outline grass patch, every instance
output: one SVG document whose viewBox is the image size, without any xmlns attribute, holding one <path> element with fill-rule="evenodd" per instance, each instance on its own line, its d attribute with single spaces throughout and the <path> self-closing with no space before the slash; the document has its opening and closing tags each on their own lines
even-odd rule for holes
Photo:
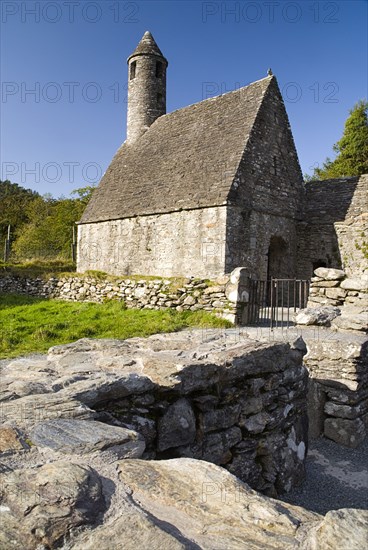
<svg viewBox="0 0 368 550">
<path fill-rule="evenodd" d="M 21 263 L 6 263 L 0 260 L 0 275 L 10 275 L 26 277 L 43 277 L 48 278 L 63 273 L 75 272 L 76 266 L 71 261 L 55 260 L 43 261 L 40 260 L 36 261 L 32 261 Z"/>
<path fill-rule="evenodd" d="M 186 328 L 204 327 L 208 328 L 232 326 L 227 320 L 221 319 L 210 313 L 202 311 L 191 312 L 191 311 L 178 312 L 174 310 L 126 310 L 122 302 L 110 301 L 102 304 L 69 302 L 54 300 L 50 300 L 23 295 L 0 294 L 0 358 L 3 359 L 38 352 L 44 353 L 53 345 L 68 343 L 84 337 L 123 339 L 138 336 L 148 336 L 155 333 L 176 331 Z"/>
</svg>

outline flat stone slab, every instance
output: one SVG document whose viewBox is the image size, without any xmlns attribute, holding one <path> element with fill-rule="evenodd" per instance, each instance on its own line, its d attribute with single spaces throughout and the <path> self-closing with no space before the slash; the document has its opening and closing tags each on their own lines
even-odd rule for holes
<svg viewBox="0 0 368 550">
<path fill-rule="evenodd" d="M 346 275 L 344 271 L 339 269 L 330 268 L 326 268 L 320 267 L 315 270 L 314 273 L 316 276 L 326 280 L 339 280 L 343 279 Z"/>
<path fill-rule="evenodd" d="M 368 289 L 368 275 L 364 275 L 359 278 L 348 278 L 341 282 L 341 288 L 350 290 L 363 291 L 367 291 Z"/>
<path fill-rule="evenodd" d="M 315 325 L 330 326 L 331 321 L 341 314 L 340 309 L 336 307 L 318 307 L 314 308 L 308 308 L 300 310 L 295 317 L 296 324 L 303 325 Z"/>
<path fill-rule="evenodd" d="M 68 454 L 85 454 L 97 451 L 102 451 L 113 447 L 120 458 L 138 458 L 142 456 L 145 448 L 145 443 L 143 439 L 137 432 L 125 428 L 112 426 L 95 421 L 66 419 L 59 419 L 44 422 L 37 424 L 30 433 L 30 439 L 37 447 L 47 447 L 60 452 Z"/>
</svg>

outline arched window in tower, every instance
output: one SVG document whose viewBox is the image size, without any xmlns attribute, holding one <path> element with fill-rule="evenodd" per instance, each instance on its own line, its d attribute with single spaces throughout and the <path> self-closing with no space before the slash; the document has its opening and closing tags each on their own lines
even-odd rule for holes
<svg viewBox="0 0 368 550">
<path fill-rule="evenodd" d="M 134 79 L 136 75 L 136 61 L 133 61 L 130 66 L 130 80 Z"/>
<path fill-rule="evenodd" d="M 163 99 L 163 95 L 161 93 L 157 93 L 157 103 L 158 107 L 162 107 L 161 106 Z"/>
<path fill-rule="evenodd" d="M 163 75 L 163 65 L 162 63 L 157 61 L 156 64 L 156 70 L 155 75 L 157 78 L 161 78 Z"/>
</svg>

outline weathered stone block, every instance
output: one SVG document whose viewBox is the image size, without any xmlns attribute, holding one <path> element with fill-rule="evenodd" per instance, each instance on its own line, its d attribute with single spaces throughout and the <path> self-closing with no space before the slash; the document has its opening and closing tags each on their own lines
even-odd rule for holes
<svg viewBox="0 0 368 550">
<path fill-rule="evenodd" d="M 336 287 L 340 285 L 340 280 L 331 280 L 333 281 L 327 280 L 318 280 L 318 281 L 312 282 L 311 286 L 310 291 L 315 290 L 321 287 L 326 288 Z M 313 277 L 312 280 L 313 281 Z"/>
<path fill-rule="evenodd" d="M 320 268 L 315 269 L 314 274 L 319 277 L 326 280 L 338 280 L 343 279 L 346 275 L 344 271 L 339 269 L 330 268 L 326 268 L 320 267 Z"/>
<path fill-rule="evenodd" d="M 336 403 L 332 401 L 327 401 L 324 407 L 325 413 L 330 416 L 339 417 L 349 419 L 354 419 L 360 416 L 363 411 L 359 405 L 355 406 L 344 405 Z"/>
<path fill-rule="evenodd" d="M 347 295 L 347 291 L 342 288 L 337 287 L 335 288 L 327 288 L 325 292 L 325 294 L 328 298 L 337 299 L 343 299 Z"/>
<path fill-rule="evenodd" d="M 68 419 L 57 419 L 37 424 L 30 432 L 31 441 L 36 445 L 40 447 L 47 447 L 53 450 L 68 454 L 83 454 L 111 449 L 117 458 L 140 458 L 144 452 L 145 446 L 144 440 L 137 432 L 123 428 L 104 424 L 100 422 Z"/>
<path fill-rule="evenodd" d="M 363 422 L 359 419 L 352 420 L 340 418 L 326 418 L 324 425 L 324 435 L 339 444 L 354 448 L 358 447 L 364 439 L 366 435 L 366 431 Z"/>
<path fill-rule="evenodd" d="M 309 308 L 303 309 L 298 312 L 295 317 L 295 323 L 301 325 L 314 325 L 329 326 L 333 319 L 340 315 L 340 309 L 336 307 L 329 307 L 321 307 Z"/>
<path fill-rule="evenodd" d="M 324 410 L 324 406 L 326 401 L 326 395 L 321 386 L 318 382 L 310 378 L 308 382 L 308 396 L 307 400 L 308 406 L 308 411 L 309 427 L 308 434 L 309 438 L 314 439 L 323 434 L 324 426 L 324 421 L 326 417 Z"/>
<path fill-rule="evenodd" d="M 362 290 L 368 290 L 368 275 L 362 275 L 359 279 L 357 278 L 348 278 L 341 282 L 341 288 L 351 290 L 361 291 Z"/>
<path fill-rule="evenodd" d="M 239 425 L 245 428 L 249 432 L 255 434 L 261 433 L 265 428 L 268 422 L 270 422 L 272 418 L 267 412 L 263 411 L 251 416 L 243 420 L 239 421 Z"/>
<path fill-rule="evenodd" d="M 216 464 L 222 464 L 227 462 L 231 459 L 231 455 L 228 454 L 229 450 L 242 440 L 242 433 L 239 427 L 233 427 L 225 431 L 210 434 L 205 436 L 203 440 L 203 453 L 202 457 L 203 459 Z"/>
<path fill-rule="evenodd" d="M 158 426 L 158 450 L 163 451 L 167 449 L 193 443 L 196 433 L 196 422 L 194 413 L 192 408 L 187 400 L 183 398 L 177 401 L 169 407 L 167 411 L 159 421 Z"/>
<path fill-rule="evenodd" d="M 240 409 L 240 405 L 235 405 L 207 412 L 202 415 L 202 420 L 201 424 L 204 432 L 209 432 L 228 428 L 232 426 L 237 422 L 239 415 Z"/>
</svg>

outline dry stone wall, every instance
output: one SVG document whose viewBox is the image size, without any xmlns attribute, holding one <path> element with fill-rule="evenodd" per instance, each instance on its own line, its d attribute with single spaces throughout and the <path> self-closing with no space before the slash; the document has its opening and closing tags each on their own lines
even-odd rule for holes
<svg viewBox="0 0 368 550">
<path fill-rule="evenodd" d="M 296 318 L 297 323 L 302 324 L 330 324 L 336 329 L 361 331 L 368 332 L 368 272 L 355 277 L 346 277 L 346 273 L 341 270 L 329 268 L 319 268 L 314 272 L 315 276 L 312 278 L 307 309 L 300 312 Z M 319 322 L 318 319 L 322 320 L 327 317 L 327 322 Z M 313 308 L 319 308 L 317 316 L 313 313 L 318 310 Z M 313 318 L 317 318 L 317 322 L 312 322 Z"/>
<path fill-rule="evenodd" d="M 36 278 L 20 277 L 8 275 L 0 277 L 0 292 L 15 293 L 24 293 L 31 295 L 72 301 L 91 302 L 103 302 L 107 300 L 123 301 L 127 308 L 148 309 L 155 309 L 170 308 L 179 311 L 189 310 L 220 311 L 233 323 L 238 309 L 236 302 L 237 296 L 230 295 L 233 288 L 229 276 L 223 277 L 214 282 L 201 279 L 183 279 L 179 281 L 160 279 L 118 279 L 114 281 L 84 276 L 68 276 L 59 278 L 53 277 L 46 280 L 40 277 Z"/>
<path fill-rule="evenodd" d="M 303 359 L 305 365 L 309 372 L 308 393 L 307 400 L 308 404 L 309 436 L 312 440 L 323 435 L 339 444 L 349 447 L 358 447 L 368 434 L 368 337 L 360 331 L 337 331 L 327 327 L 305 326 L 298 326 L 287 329 L 279 328 L 272 330 L 255 327 L 247 327 L 243 329 L 236 329 L 239 342 L 245 335 L 258 341 L 268 342 L 283 339 L 292 343 L 299 337 L 303 338 L 306 346 L 307 352 Z"/>
<path fill-rule="evenodd" d="M 101 460 L 107 462 L 117 458 L 141 457 L 147 460 L 183 457 L 199 459 L 221 465 L 254 488 L 274 496 L 301 483 L 304 478 L 304 465 L 307 447 L 307 429 L 306 397 L 308 374 L 302 363 L 305 347 L 300 339 L 292 345 L 285 343 L 261 343 L 246 339 L 236 343 L 230 341 L 218 332 L 208 333 L 198 330 L 121 341 L 84 339 L 71 344 L 51 348 L 47 357 L 23 358 L 12 361 L 2 369 L 1 418 L 3 425 L 15 429 L 27 448 L 32 441 L 33 459 L 47 451 L 53 456 L 87 455 L 94 450 L 100 452 Z M 105 434 L 101 422 L 106 424 Z"/>
<path fill-rule="evenodd" d="M 354 336 L 338 337 L 331 334 L 329 339 L 306 339 L 308 352 L 304 359 L 311 378 L 308 400 L 309 404 L 309 414 L 311 430 L 310 436 L 317 437 L 322 434 L 339 444 L 349 447 L 357 448 L 367 435 L 368 429 L 368 341 L 360 335 Z"/>
<path fill-rule="evenodd" d="M 358 277 L 347 277 L 345 271 L 337 269 L 319 268 L 314 271 L 314 276 L 311 280 L 308 304 L 307 307 L 326 306 L 337 306 L 350 305 L 358 307 L 368 307 L 368 274 L 363 274 Z"/>
</svg>

